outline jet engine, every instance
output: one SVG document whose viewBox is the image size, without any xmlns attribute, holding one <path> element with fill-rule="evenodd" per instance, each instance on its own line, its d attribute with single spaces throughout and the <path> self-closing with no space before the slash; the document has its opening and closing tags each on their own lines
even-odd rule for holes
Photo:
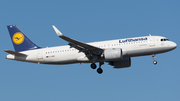
<svg viewBox="0 0 180 101">
<path fill-rule="evenodd" d="M 120 48 L 113 48 L 111 49 L 105 50 L 103 56 L 106 62 L 107 61 L 115 61 L 123 59 L 122 49 Z"/>
<path fill-rule="evenodd" d="M 124 59 L 116 61 L 113 61 L 109 62 L 109 65 L 114 66 L 114 68 L 124 68 L 132 66 L 131 65 L 131 58 L 124 58 Z"/>
</svg>

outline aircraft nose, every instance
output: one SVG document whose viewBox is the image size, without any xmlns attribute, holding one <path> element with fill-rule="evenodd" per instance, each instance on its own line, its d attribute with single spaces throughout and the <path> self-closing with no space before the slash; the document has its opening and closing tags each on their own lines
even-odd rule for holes
<svg viewBox="0 0 180 101">
<path fill-rule="evenodd" d="M 174 42 L 173 43 L 172 41 L 171 46 L 174 50 L 177 46 L 178 45 Z"/>
</svg>

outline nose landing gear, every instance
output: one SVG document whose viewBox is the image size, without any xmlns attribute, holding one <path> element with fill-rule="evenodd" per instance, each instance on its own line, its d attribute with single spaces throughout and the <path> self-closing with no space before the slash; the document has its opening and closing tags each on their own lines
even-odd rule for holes
<svg viewBox="0 0 180 101">
<path fill-rule="evenodd" d="M 152 55 L 153 59 L 153 64 L 156 65 L 157 63 L 157 61 L 155 59 L 155 55 L 154 54 Z"/>
</svg>

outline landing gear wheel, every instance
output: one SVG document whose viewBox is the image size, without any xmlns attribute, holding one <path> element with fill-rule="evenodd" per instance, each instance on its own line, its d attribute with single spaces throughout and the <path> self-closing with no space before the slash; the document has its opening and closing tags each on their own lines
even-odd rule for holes
<svg viewBox="0 0 180 101">
<path fill-rule="evenodd" d="M 156 59 L 155 61 L 154 59 L 153 64 L 155 64 L 156 66 L 157 63 Z"/>
<path fill-rule="evenodd" d="M 94 63 L 92 63 L 91 66 L 92 69 L 96 69 L 97 65 Z"/>
<path fill-rule="evenodd" d="M 154 54 L 152 55 L 153 59 L 153 64 L 156 65 L 157 63 L 157 61 L 155 59 L 155 55 Z"/>
<path fill-rule="evenodd" d="M 101 74 L 103 73 L 103 70 L 100 68 L 98 68 L 97 71 L 100 75 Z"/>
</svg>

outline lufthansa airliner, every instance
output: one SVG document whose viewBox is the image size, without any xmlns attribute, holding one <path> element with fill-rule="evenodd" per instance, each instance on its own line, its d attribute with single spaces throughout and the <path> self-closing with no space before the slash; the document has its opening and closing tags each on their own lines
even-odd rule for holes
<svg viewBox="0 0 180 101">
<path fill-rule="evenodd" d="M 55 47 L 49 47 L 43 48 L 38 46 L 34 43 L 15 25 L 14 25 L 7 26 L 10 35 L 15 51 L 7 50 L 3 50 L 8 53 L 10 54 L 5 57 L 8 59 L 20 61 L 27 62 L 42 64 L 53 64 L 60 65 L 64 64 L 81 63 L 91 63 L 90 67 L 95 70 L 97 66 L 96 63 L 99 63 L 99 68 L 98 66 L 97 71 L 100 75 L 103 71 L 100 65 L 102 65 L 106 62 L 108 63 L 115 68 L 123 68 L 130 67 L 131 65 L 131 57 L 150 55 L 152 55 L 154 64 L 157 64 L 157 61 L 155 59 L 155 55 L 158 54 L 170 51 L 176 48 L 177 44 L 169 40 L 165 37 L 159 36 L 150 36 L 152 35 L 139 37 L 120 39 L 113 40 L 94 42 L 88 43 L 84 43 L 68 37 L 62 34 L 54 25 L 52 26 L 58 36 L 62 39 L 68 42 L 68 45 Z"/>
</svg>

